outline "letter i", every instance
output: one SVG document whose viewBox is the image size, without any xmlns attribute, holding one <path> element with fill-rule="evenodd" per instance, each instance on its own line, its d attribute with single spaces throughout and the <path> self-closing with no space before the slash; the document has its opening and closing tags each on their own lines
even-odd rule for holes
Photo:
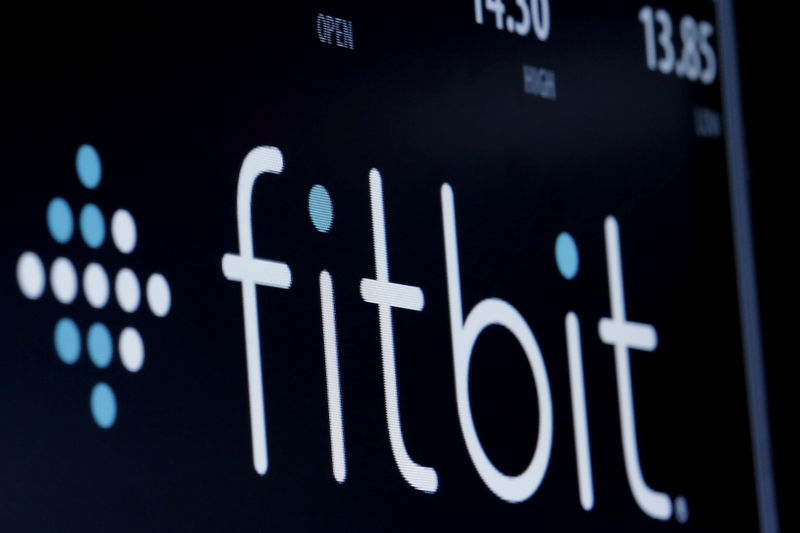
<svg viewBox="0 0 800 533">
<path fill-rule="evenodd" d="M 344 483 L 346 476 L 346 465 L 339 367 L 338 346 L 336 332 L 333 280 L 328 270 L 322 270 L 319 277 L 324 353 L 331 446 L 332 467 L 335 479 L 339 483 Z M 320 185 L 313 185 L 309 195 L 309 212 L 313 225 L 320 233 L 326 233 L 330 230 L 333 220 L 333 211 L 331 199 L 326 189 Z"/>
<path fill-rule="evenodd" d="M 575 312 L 569 311 L 565 318 L 572 410 L 577 464 L 580 501 L 583 508 L 587 511 L 592 510 L 594 503 L 593 485 L 585 393 L 585 388 L 580 335 L 580 322 Z M 555 249 L 556 260 L 559 271 L 564 278 L 570 280 L 574 278 L 578 270 L 578 252 L 574 240 L 570 234 L 563 232 L 557 237 Z"/>
</svg>

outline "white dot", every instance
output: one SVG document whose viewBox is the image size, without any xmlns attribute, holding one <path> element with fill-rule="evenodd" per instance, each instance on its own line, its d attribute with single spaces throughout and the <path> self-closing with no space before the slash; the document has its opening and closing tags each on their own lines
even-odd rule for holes
<svg viewBox="0 0 800 533">
<path fill-rule="evenodd" d="M 109 298 L 109 281 L 106 273 L 102 266 L 97 263 L 90 263 L 85 269 L 83 275 L 83 286 L 85 296 L 90 305 L 95 308 L 101 308 L 105 306 Z"/>
<path fill-rule="evenodd" d="M 685 497 L 681 496 L 675 497 L 674 506 L 676 520 L 680 523 L 683 524 L 687 522 L 689 517 L 689 510 L 688 503 Z"/>
<path fill-rule="evenodd" d="M 50 281 L 53 292 L 57 300 L 62 303 L 67 304 L 71 303 L 77 295 L 78 287 L 77 273 L 72 263 L 66 258 L 60 257 L 55 260 L 51 266 L 50 275 Z"/>
<path fill-rule="evenodd" d="M 123 310 L 130 313 L 134 312 L 139 306 L 141 296 L 139 283 L 137 278 L 133 271 L 128 268 L 122 268 L 116 276 L 115 285 L 115 291 L 118 303 Z"/>
<path fill-rule="evenodd" d="M 18 282 L 22 293 L 29 299 L 37 299 L 41 297 L 45 288 L 45 273 L 43 264 L 38 255 L 29 251 L 23 253 L 18 260 L 16 273 Z"/>
<path fill-rule="evenodd" d="M 111 221 L 111 231 L 113 241 L 120 252 L 127 254 L 132 252 L 135 247 L 137 240 L 137 231 L 134 219 L 130 213 L 124 209 L 119 209 L 113 215 Z"/>
<path fill-rule="evenodd" d="M 132 327 L 125 327 L 120 335 L 118 347 L 121 361 L 124 367 L 131 372 L 137 372 L 142 368 L 144 360 L 144 347 L 142 338 L 138 331 Z"/>
<path fill-rule="evenodd" d="M 159 273 L 155 273 L 150 276 L 147 283 L 146 293 L 149 306 L 154 315 L 159 317 L 163 317 L 167 315 L 171 306 L 171 295 L 169 285 L 164 276 Z"/>
</svg>

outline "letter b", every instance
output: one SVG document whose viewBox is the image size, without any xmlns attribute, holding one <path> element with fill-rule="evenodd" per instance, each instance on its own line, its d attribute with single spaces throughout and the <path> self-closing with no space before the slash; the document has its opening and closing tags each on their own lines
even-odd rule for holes
<svg viewBox="0 0 800 533">
<path fill-rule="evenodd" d="M 548 467 L 552 444 L 553 421 L 551 396 L 547 371 L 537 342 L 528 324 L 515 308 L 503 300 L 496 298 L 487 298 L 478 303 L 463 321 L 461 289 L 454 202 L 452 189 L 446 182 L 441 189 L 447 277 L 458 414 L 463 436 L 471 459 L 480 476 L 489 489 L 500 498 L 511 503 L 521 502 L 529 498 L 539 487 Z M 497 469 L 486 454 L 479 440 L 472 415 L 469 394 L 469 371 L 472 354 L 476 340 L 485 329 L 493 325 L 502 326 L 513 334 L 523 349 L 530 365 L 536 385 L 539 414 L 539 424 L 536 448 L 531 461 L 524 472 L 516 476 L 509 476 Z"/>
</svg>

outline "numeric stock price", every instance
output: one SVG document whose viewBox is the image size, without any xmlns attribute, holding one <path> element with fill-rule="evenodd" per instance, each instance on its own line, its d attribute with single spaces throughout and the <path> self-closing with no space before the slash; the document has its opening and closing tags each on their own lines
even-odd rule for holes
<svg viewBox="0 0 800 533">
<path fill-rule="evenodd" d="M 681 18 L 678 26 L 680 53 L 679 55 L 673 40 L 674 26 L 670 14 L 664 9 L 654 9 L 650 6 L 643 6 L 639 12 L 639 20 L 644 28 L 646 59 L 648 68 L 653 71 L 657 70 L 666 75 L 674 73 L 680 78 L 685 78 L 691 81 L 698 81 L 707 85 L 713 83 L 717 74 L 717 63 L 715 50 L 709 41 L 714 34 L 714 27 L 710 22 L 697 20 L 690 15 L 685 15 Z"/>
<path fill-rule="evenodd" d="M 500 30 L 506 29 L 508 32 L 523 36 L 529 35 L 531 28 L 539 41 L 546 41 L 550 32 L 550 15 L 549 0 L 515 0 L 515 6 L 508 10 L 503 0 L 474 0 L 475 20 L 477 24 L 484 24 L 484 16 L 487 11 L 493 14 L 496 28 Z"/>
</svg>

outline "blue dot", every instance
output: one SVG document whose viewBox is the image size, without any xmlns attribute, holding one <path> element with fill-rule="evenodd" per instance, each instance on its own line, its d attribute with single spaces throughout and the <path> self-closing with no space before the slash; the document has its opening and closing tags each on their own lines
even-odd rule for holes
<svg viewBox="0 0 800 533">
<path fill-rule="evenodd" d="M 86 204 L 82 209 L 80 215 L 80 226 L 81 234 L 86 244 L 90 247 L 95 249 L 100 247 L 104 241 L 105 237 L 105 222 L 102 214 L 99 208 L 93 204 Z"/>
<path fill-rule="evenodd" d="M 53 239 L 59 243 L 63 244 L 67 242 L 71 239 L 74 229 L 74 224 L 73 215 L 68 203 L 62 198 L 57 197 L 51 200 L 47 209 L 47 222 L 48 228 Z"/>
<path fill-rule="evenodd" d="M 80 355 L 81 349 L 81 338 L 79 330 L 74 321 L 68 318 L 61 318 L 56 325 L 54 335 L 54 341 L 57 354 L 61 361 L 67 364 L 72 364 L 76 363 Z"/>
<path fill-rule="evenodd" d="M 91 393 L 90 404 L 92 415 L 95 421 L 99 427 L 106 429 L 110 428 L 114 424 L 117 414 L 117 405 L 115 396 L 110 386 L 103 382 L 99 382 L 94 386 Z"/>
<path fill-rule="evenodd" d="M 100 323 L 95 323 L 88 329 L 87 342 L 88 353 L 93 364 L 99 368 L 107 368 L 111 362 L 113 351 L 113 343 L 111 335 L 107 327 Z"/>
<path fill-rule="evenodd" d="M 317 184 L 312 187 L 309 194 L 308 205 L 310 216 L 313 224 L 316 229 L 321 232 L 326 233 L 330 230 L 333 220 L 333 210 L 331 198 L 327 190 L 324 186 Z"/>
<path fill-rule="evenodd" d="M 569 233 L 563 232 L 557 236 L 555 247 L 556 260 L 559 271 L 564 278 L 571 280 L 576 276 L 579 265 L 579 259 L 577 247 L 573 238 Z"/>
<path fill-rule="evenodd" d="M 102 171 L 100 158 L 98 153 L 94 147 L 88 144 L 85 144 L 79 147 L 76 156 L 76 168 L 80 181 L 86 188 L 95 189 L 99 184 L 101 179 Z"/>
</svg>

